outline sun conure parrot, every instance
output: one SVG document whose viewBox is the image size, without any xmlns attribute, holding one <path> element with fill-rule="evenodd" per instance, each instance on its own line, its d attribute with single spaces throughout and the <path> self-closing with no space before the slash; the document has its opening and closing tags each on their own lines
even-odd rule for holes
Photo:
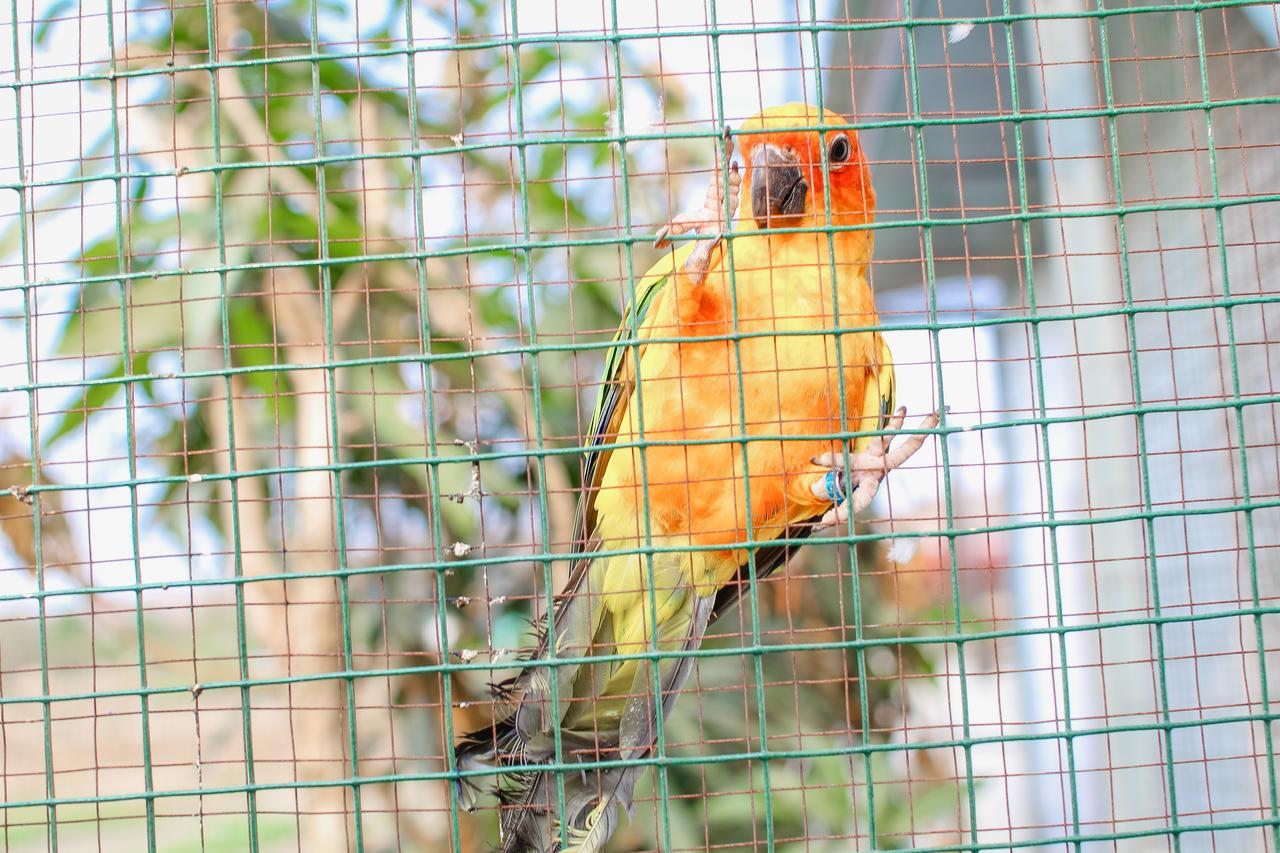
<svg viewBox="0 0 1280 853">
<path fill-rule="evenodd" d="M 797 129 L 850 124 L 843 116 L 798 103 L 767 109 L 737 129 L 745 171 L 723 166 L 734 150 L 730 134 L 703 210 L 677 216 L 658 238 L 692 231 L 702 237 L 670 252 L 641 280 L 608 359 L 587 456 L 576 540 L 581 546 L 551 622 L 523 670 L 494 689 L 503 712 L 496 723 L 463 737 L 455 752 L 456 767 L 463 772 L 554 762 L 557 729 L 565 764 L 643 759 L 655 747 L 655 672 L 667 714 L 693 665 L 689 656 L 592 661 L 592 657 L 698 649 L 709 623 L 737 601 L 750 576 L 748 544 L 801 539 L 817 528 L 838 523 L 869 504 L 883 478 L 923 445 L 923 431 L 890 448 L 891 435 L 858 437 L 846 459 L 841 432 L 901 429 L 906 410 L 895 410 L 892 357 L 879 332 L 842 333 L 838 355 L 834 327 L 874 327 L 878 321 L 866 273 L 874 237 L 868 229 L 761 234 L 762 229 L 863 225 L 873 220 L 875 195 L 856 132 Z M 505 772 L 499 779 L 503 852 L 561 850 L 562 829 L 570 850 L 598 851 L 615 828 L 617 806 L 629 809 L 644 764 L 563 771 L 563 812 L 554 771 Z M 778 542 L 755 549 L 755 577 L 764 577 L 786 561 L 792 548 Z M 475 777 L 467 775 L 461 788 L 471 804 Z M 731 229 L 725 225 L 725 189 L 730 210 L 738 210 Z M 554 638 L 554 658 L 580 661 L 547 667 Z M 938 417 L 930 415 L 920 428 L 933 429 Z M 629 342 L 638 328 L 639 352 Z"/>
</svg>

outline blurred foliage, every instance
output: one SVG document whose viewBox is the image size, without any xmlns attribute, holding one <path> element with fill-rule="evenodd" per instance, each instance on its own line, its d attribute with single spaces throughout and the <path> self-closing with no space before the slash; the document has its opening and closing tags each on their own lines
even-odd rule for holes
<svg viewBox="0 0 1280 853">
<path fill-rule="evenodd" d="M 510 49 L 459 50 L 416 54 L 415 126 L 405 91 L 406 57 L 239 64 L 219 72 L 214 105 L 209 72 L 182 67 L 208 59 L 212 31 L 221 62 L 310 53 L 311 4 L 291 2 L 220 4 L 211 28 L 203 6 L 142 7 L 118 58 L 126 68 L 172 65 L 172 73 L 118 82 L 129 108 L 131 145 L 121 153 L 124 169 L 158 176 L 126 180 L 121 232 L 103 233 L 78 259 L 82 277 L 135 273 L 126 283 L 84 283 L 57 343 L 58 354 L 78 358 L 95 379 L 145 375 L 141 382 L 90 386 L 41 426 L 47 448 L 67 440 L 129 404 L 141 412 L 139 452 L 154 472 L 186 476 L 213 473 L 225 448 L 228 387 L 235 398 L 235 442 L 253 468 L 298 465 L 305 434 L 303 371 L 252 370 L 227 380 L 219 369 L 267 367 L 297 359 L 401 359 L 334 371 L 339 462 L 406 461 L 342 473 L 352 565 L 430 563 L 465 542 L 476 556 L 537 551 L 540 506 L 537 468 L 521 455 L 532 443 L 531 359 L 501 353 L 421 365 L 422 352 L 463 353 L 530 342 L 530 306 L 543 340 L 584 340 L 617 324 L 626 262 L 619 246 L 583 246 L 521 255 L 500 247 L 523 237 L 517 147 L 501 144 L 515 133 Z M 763 656 L 768 728 L 796 749 L 860 742 L 863 724 L 855 653 L 779 653 Z M 534 241 L 621 234 L 622 181 L 584 182 L 584 175 L 620 176 L 620 151 L 605 145 L 525 146 L 529 237 Z M 600 76 L 609 45 L 537 44 L 520 48 L 526 136 L 604 132 L 618 92 Z M 670 827 L 676 844 L 748 844 L 764 835 L 760 768 L 729 762 L 670 770 Z M 865 773 L 859 761 L 826 758 L 771 764 L 772 809 L 778 839 L 845 834 L 866 826 Z M 352 609 L 352 650 L 385 652 L 404 664 L 436 662 L 434 572 L 391 571 L 352 577 L 352 598 L 378 606 Z M 445 573 L 453 648 L 512 649 L 524 643 L 540 566 L 532 562 Z M 758 732 L 753 679 L 728 659 L 703 660 L 694 683 L 718 688 L 682 702 L 667 729 L 680 754 L 739 752 Z M 762 628 L 776 645 L 797 628 L 829 640 L 849 637 L 848 572 L 833 572 L 835 549 L 822 546 L 800 559 L 828 566 L 788 585 L 787 599 L 762 608 Z M 544 437 L 548 445 L 577 445 L 601 357 L 592 352 L 539 355 Z M 416 768 L 439 769 L 444 753 L 437 678 L 403 678 L 392 685 L 400 750 L 425 757 Z M 930 812 L 957 811 L 957 786 L 913 752 L 910 797 L 877 799 L 880 831 L 890 835 L 930 825 Z M 931 668 L 922 646 L 895 649 L 891 677 L 867 680 L 867 701 L 877 739 L 901 724 L 904 684 Z M 431 436 L 441 452 L 463 454 L 455 439 L 501 449 L 511 457 L 481 468 L 482 500 L 440 501 L 440 542 L 432 541 L 431 493 L 464 494 L 472 476 L 468 464 L 442 465 L 436 485 L 418 459 L 431 454 Z M 503 33 L 502 10 L 482 0 L 416 7 L 414 22 L 463 40 Z M 182 540 L 191 535 L 191 512 L 226 540 L 228 517 L 212 501 L 191 502 L 188 482 L 165 486 L 147 517 Z M 547 457 L 548 523 L 560 549 L 568 537 L 579 459 Z M 687 108 L 679 86 L 627 54 L 627 97 L 648 98 L 673 118 Z M 670 176 L 674 166 L 712 162 L 696 142 L 673 142 L 628 155 L 632 170 Z M 361 29 L 362 46 L 394 45 L 405 34 L 405 8 L 395 2 L 385 22 Z M 873 583 L 861 584 L 866 625 L 896 625 L 902 617 Z M 655 846 L 658 822 L 644 819 L 642 804 L 637 820 L 613 842 L 616 850 Z M 394 152 L 419 146 L 427 234 L 415 238 L 414 160 Z M 84 169 L 111 170 L 109 139 L 86 140 Z M 281 514 L 293 492 L 289 477 L 271 477 L 266 512 Z M 485 688 L 482 672 L 453 677 L 454 699 L 480 699 Z M 905 767 L 876 759 L 876 784 L 908 774 Z M 305 307 L 320 304 L 327 289 L 332 335 Z M 420 276 L 413 260 L 376 260 L 369 256 L 414 252 L 426 248 Z M 669 198 L 640 199 L 632 183 L 632 213 L 648 203 L 660 218 Z M 883 565 L 883 553 L 868 547 L 862 567 Z M 812 842 L 804 849 L 845 849 L 847 841 Z M 454 728 L 474 722 L 474 711 L 454 717 Z M 589 80 L 565 96 L 563 80 Z M 298 310 L 292 333 L 279 314 Z M 434 421 L 426 422 L 426 393 L 432 393 Z M 637 249 L 637 273 L 653 258 Z M 206 372 L 175 382 L 167 374 Z"/>
</svg>

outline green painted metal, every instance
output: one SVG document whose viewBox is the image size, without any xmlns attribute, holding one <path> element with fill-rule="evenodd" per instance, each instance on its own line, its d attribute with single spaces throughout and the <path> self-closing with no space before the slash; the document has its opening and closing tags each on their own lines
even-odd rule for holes
<svg viewBox="0 0 1280 853">
<path fill-rule="evenodd" d="M 254 756 L 251 693 L 252 683 L 249 666 L 249 635 L 245 612 L 245 590 L 242 582 L 234 586 L 235 596 L 238 665 L 240 677 L 241 731 L 244 747 L 245 778 L 248 786 L 255 785 L 257 770 Z M 229 472 L 236 473 L 238 466 L 232 375 L 228 372 L 232 365 L 229 308 L 228 270 L 222 268 L 219 272 L 220 322 L 223 370 L 214 372 L 223 374 L 222 388 L 227 402 L 223 412 L 227 425 Z M 245 580 L 239 506 L 239 482 L 229 483 L 232 508 L 229 534 L 232 546 L 234 579 Z M 217 71 L 211 67 L 208 75 L 211 95 L 212 141 L 215 163 L 222 160 L 220 80 Z M 219 266 L 226 267 L 227 259 L 223 205 L 224 175 L 215 173 L 213 182 L 215 221 Z M 251 788 L 245 792 L 246 825 L 249 847 L 257 851 L 259 843 L 259 820 L 257 791 Z M 215 11 L 211 0 L 205 0 L 206 36 L 209 47 L 211 65 L 216 62 Z"/>
<path fill-rule="evenodd" d="M 1033 428 L 1044 463 L 1046 513 L 1043 519 L 957 528 L 947 437 L 960 430 L 945 420 L 932 431 L 940 446 L 944 530 L 857 533 L 852 521 L 828 541 L 851 546 L 852 640 L 766 643 L 762 636 L 755 556 L 766 545 L 748 529 L 748 633 L 741 641 L 683 652 L 648 651 L 591 657 L 591 661 L 746 658 L 759 743 L 703 756 L 667 749 L 668 722 L 658 706 L 655 753 L 632 762 L 567 760 L 557 731 L 553 762 L 509 770 L 558 770 L 557 799 L 564 808 L 564 773 L 635 763 L 653 768 L 663 850 L 676 846 L 669 810 L 674 770 L 740 761 L 760 770 L 763 846 L 782 847 L 775 805 L 777 768 L 784 762 L 827 757 L 861 758 L 869 838 L 879 838 L 874 755 L 952 748 L 964 757 L 956 781 L 964 798 L 963 840 L 915 851 L 1023 849 L 1156 839 L 1180 852 L 1187 837 L 1210 831 L 1268 829 L 1280 846 L 1280 793 L 1274 759 L 1266 762 L 1267 817 L 1188 823 L 1179 816 L 1172 732 L 1239 724 L 1258 725 L 1272 758 L 1277 714 L 1270 698 L 1263 619 L 1280 615 L 1260 590 L 1255 516 L 1280 504 L 1251 490 L 1245 427 L 1246 408 L 1280 405 L 1280 395 L 1243 393 L 1234 311 L 1280 305 L 1280 292 L 1232 293 L 1224 214 L 1234 207 L 1280 203 L 1280 194 L 1222 195 L 1214 130 L 1214 110 L 1280 105 L 1280 96 L 1214 97 L 1210 90 L 1203 16 L 1247 5 L 1245 0 L 1108 8 L 1046 14 L 1020 13 L 1006 0 L 998 16 L 841 23 L 821 21 L 816 0 L 808 2 L 807 20 L 784 26 L 719 26 L 711 3 L 709 29 L 663 30 L 663 37 L 710 36 L 715 129 L 653 133 L 625 126 L 623 46 L 654 35 L 618 29 L 618 0 L 609 0 L 611 29 L 601 34 L 523 35 L 515 2 L 508 8 L 509 37 L 415 45 L 412 3 L 403 11 L 408 47 L 329 52 L 319 39 L 321 3 L 313 1 L 305 53 L 228 61 L 217 54 L 214 0 L 206 0 L 208 57 L 181 70 L 208 76 L 214 162 L 182 170 L 211 177 L 218 263 L 197 268 L 137 270 L 3 286 L 23 297 L 26 346 L 35 346 L 35 291 L 64 285 L 118 290 L 123 374 L 104 378 L 40 379 L 30 348 L 25 382 L 0 389 L 26 398 L 32 460 L 40 458 L 37 395 L 48 392 L 118 386 L 125 393 L 126 477 L 90 482 L 36 482 L 22 493 L 32 503 L 36 565 L 34 591 L 0 594 L 0 605 L 35 600 L 42 693 L 0 696 L 0 710 L 38 704 L 42 727 L 44 795 L 0 803 L 4 809 L 41 808 L 47 816 L 49 850 L 59 846 L 60 808 L 121 803 L 142 804 L 148 850 L 160 850 L 157 803 L 197 795 L 242 795 L 249 849 L 264 849 L 262 794 L 337 786 L 350 792 L 354 846 L 364 849 L 370 787 L 406 782 L 453 782 L 478 773 L 461 771 L 443 754 L 437 768 L 363 774 L 356 691 L 363 680 L 439 674 L 443 706 L 453 706 L 452 674 L 503 670 L 503 662 L 444 661 L 420 666 L 360 666 L 353 631 L 351 581 L 373 574 L 428 572 L 435 600 L 435 644 L 450 649 L 447 573 L 536 562 L 546 611 L 553 607 L 553 564 L 573 555 L 551 546 L 546 466 L 588 448 L 546 440 L 542 359 L 639 345 L 638 316 L 620 342 L 554 343 L 539 331 L 537 252 L 614 246 L 621 252 L 625 293 L 633 298 L 640 269 L 633 250 L 653 237 L 633 227 L 630 147 L 648 141 L 706 139 L 723 147 L 722 38 L 782 34 L 807 37 L 816 65 L 823 66 L 823 36 L 874 31 L 901 33 L 907 73 L 907 116 L 807 129 L 906 130 L 920 197 L 919 215 L 866 226 L 833 227 L 828 197 L 823 227 L 773 229 L 780 233 L 820 233 L 830 242 L 840 230 L 919 229 L 926 282 L 935 284 L 934 232 L 947 226 L 1009 224 L 1030 247 L 1034 223 L 1089 217 L 1115 220 L 1124 306 L 1100 309 L 1041 309 L 1032 254 L 1022 256 L 1027 304 L 1021 315 L 940 320 L 936 287 L 929 286 L 926 319 L 895 328 L 927 332 L 936 353 L 947 330 L 1026 326 L 1037 405 L 1032 416 L 989 420 L 967 432 Z M 140 544 L 139 491 L 191 480 L 139 470 L 135 394 L 140 384 L 161 381 L 217 380 L 224 392 L 230 467 L 200 479 L 229 485 L 230 502 L 238 508 L 242 480 L 323 472 L 333 485 L 336 565 L 306 574 L 334 581 L 342 620 L 341 668 L 312 675 L 254 676 L 246 611 L 247 585 L 288 581 L 293 572 L 246 574 L 238 510 L 230 513 L 231 576 L 144 582 Z M 316 369 L 314 364 L 235 365 L 229 309 L 233 276 L 290 268 L 315 274 L 323 300 L 327 426 L 337 448 L 343 435 L 338 375 L 350 369 L 396 366 L 420 372 L 428 425 L 436 421 L 433 368 L 485 359 L 522 359 L 527 367 L 532 403 L 530 445 L 517 451 L 442 452 L 438 435 L 429 430 L 425 454 L 373 460 L 344 459 L 336 450 L 329 465 L 238 468 L 232 379 Z M 223 162 L 221 73 L 286 64 L 307 64 L 316 119 L 310 131 L 315 156 L 288 160 L 289 167 L 313 170 L 318 197 L 326 197 L 329 168 L 401 159 L 412 168 L 412 249 L 332 258 L 326 204 L 318 205 L 318 258 L 231 263 L 224 234 L 224 184 L 238 172 L 281 165 L 257 160 Z M 418 89 L 417 56 L 444 51 L 486 52 L 510 66 L 513 125 L 503 140 L 434 145 L 420 138 L 417 98 L 409 98 L 410 138 L 407 150 L 326 152 L 322 73 L 324 62 L 403 58 L 410 91 Z M 539 531 L 535 553 L 468 558 L 447 554 L 441 522 L 441 466 L 500 462 L 514 456 L 529 461 L 536 472 Z M 344 688 L 347 774 L 326 781 L 261 782 L 254 749 L 253 690 L 334 679 Z M 957 537 L 1027 530 L 1045 533 L 1054 608 L 1053 625 L 982 631 L 967 625 L 962 615 Z M 862 725 L 846 745 L 784 750 L 770 745 L 764 667 L 767 656 L 820 651 L 852 653 Z M 159 589 L 228 588 L 234 595 L 237 676 L 184 687 L 149 685 L 144 595 Z M 1164 629 L 1222 619 L 1251 621 L 1261 695 L 1257 713 L 1189 719 L 1170 710 Z M 1063 715 L 1053 732 L 985 735 L 973 731 L 967 650 L 975 644 L 1028 636 L 1054 641 Z M 1032 741 L 1054 742 L 1066 757 L 1066 822 L 1039 838 L 991 843 L 981 840 L 974 748 Z M 1219 514 L 1242 516 L 1249 575 L 1250 606 L 1204 612 L 1168 612 L 1161 600 L 1156 521 Z M 950 561 L 944 630 L 925 636 L 879 637 L 865 633 L 856 544 L 945 537 Z M 527 324 L 527 342 L 478 351 L 440 351 L 432 328 L 427 261 L 455 257 L 512 259 Z M 605 238 L 539 239 L 531 222 L 529 155 L 536 147 L 618 146 L 622 220 L 620 234 Z M 70 588 L 45 585 L 40 507 L 45 495 L 127 491 L 134 582 Z M 129 292 L 142 281 L 201 274 L 218 277 L 221 367 L 158 373 L 132 363 Z M 945 647 L 956 654 L 960 737 L 890 744 L 874 738 L 867 652 L 898 646 Z M 518 234 L 451 248 L 429 249 L 423 195 L 430 159 L 503 149 L 514 152 Z M 1075 623 L 1065 619 L 1058 536 L 1063 529 L 1135 521 L 1143 527 L 1150 615 Z M 1079 633 L 1145 627 L 1154 634 L 1159 719 L 1140 724 L 1086 725 L 1074 717 L 1066 638 Z M 51 601 L 89 594 L 132 594 L 138 687 L 81 691 L 58 691 L 51 682 L 48 625 Z M 1151 415 L 1216 411 L 1231 419 L 1242 494 L 1230 504 L 1169 508 L 1153 500 L 1146 440 Z M 1162 737 L 1162 772 L 1169 808 L 1168 825 L 1125 832 L 1092 831 L 1082 814 L 1077 746 L 1082 738 L 1149 732 Z M 55 790 L 54 731 L 57 710 L 67 702 L 135 699 L 143 746 L 139 790 L 75 797 Z M 1050 428 L 1121 418 L 1136 421 L 1141 505 L 1133 511 L 1064 516 L 1055 505 Z M 1232 387 L 1223 399 L 1151 403 L 1143 398 L 1137 329 L 1140 318 L 1210 309 L 1225 312 Z M 197 704 L 216 694 L 234 694 L 242 711 L 244 785 L 167 787 L 155 773 L 153 703 L 186 693 Z M 1016 211 L 1000 214 L 936 217 L 930 207 L 925 136 L 929 128 L 991 124 L 1009 126 L 1014 145 Z M 915 41 L 921 31 L 960 24 L 988 25 L 1003 36 L 1011 108 L 1005 113 L 938 117 L 923 112 Z M 1120 317 L 1125 327 L 1135 401 L 1100 411 L 1054 416 L 1046 406 L 1043 324 Z M 1134 301 L 1126 221 L 1138 214 L 1202 211 L 1212 216 L 1222 296 L 1157 305 Z M 347 476 L 406 464 L 428 471 L 432 539 L 430 560 L 370 566 L 350 562 Z M 413 265 L 422 353 L 350 359 L 340 352 L 333 325 L 334 266 L 374 262 Z M 1106 20 L 1188 11 L 1194 15 L 1200 99 L 1140 107 L 1116 104 Z M 549 44 L 605 46 L 619 123 L 605 133 L 527 134 L 524 50 Z M 1159 112 L 1203 116 L 1213 198 L 1125 204 L 1117 121 Z M 1052 20 L 1094 22 L 1105 106 L 1071 111 L 1023 111 L 1015 26 Z M 1104 123 L 1113 203 L 1074 210 L 1031 209 L 1024 124 L 1089 118 Z M 128 258 L 128 181 L 173 177 L 175 172 L 133 168 L 123 145 L 115 86 L 111 87 L 111 163 L 105 173 L 27 180 L 22 100 L 55 83 L 110 83 L 173 74 L 173 68 L 117 67 L 114 55 L 106 72 L 0 82 L 16 104 L 17 180 L 0 185 L 18 196 L 21 266 L 33 266 L 27 223 L 32 192 L 104 181 L 113 183 L 116 251 Z M 643 545 L 615 552 L 644 556 L 703 549 L 654 545 L 646 495 Z M 671 442 L 645 437 L 642 388 L 638 388 L 639 438 L 620 449 L 722 442 L 718 439 Z M 464 818 L 450 784 L 447 821 L 456 849 Z M 757 333 L 739 331 L 736 314 L 731 332 L 695 339 L 730 342 L 734 351 Z M 530 665 L 550 669 L 584 661 L 557 653 L 553 635 L 549 657 Z M 731 304 L 736 305 L 733 237 L 726 252 Z M 776 435 L 735 438 L 745 466 L 751 442 L 779 440 Z M 840 336 L 867 330 L 841 323 L 835 331 L 837 360 L 841 359 Z M 942 364 L 934 364 L 939 407 L 946 404 Z M 451 744 L 458 732 L 445 712 L 441 740 Z M 738 415 L 745 422 L 747 405 L 738 371 Z M 884 433 L 871 430 L 833 433 L 834 440 Z M 827 97 L 820 75 L 814 89 L 820 109 Z M 653 621 L 658 607 L 652 583 L 647 604 Z M 553 677 L 550 704 L 562 703 Z M 850 785 L 851 813 L 862 809 Z M 21 52 L 16 26 L 11 50 Z"/>
</svg>

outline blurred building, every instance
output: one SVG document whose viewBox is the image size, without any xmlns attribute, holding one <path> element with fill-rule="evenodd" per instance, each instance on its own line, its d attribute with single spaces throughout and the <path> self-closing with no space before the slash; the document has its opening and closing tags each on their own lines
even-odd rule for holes
<svg viewBox="0 0 1280 853">
<path fill-rule="evenodd" d="M 1140 835 L 1163 827 L 1266 819 L 1274 799 L 1274 760 L 1261 718 L 1278 695 L 1274 673 L 1265 696 L 1263 672 L 1277 645 L 1275 617 L 1238 613 L 1274 603 L 1279 585 L 1269 569 L 1280 532 L 1276 405 L 1280 308 L 1265 280 L 1280 246 L 1276 144 L 1280 114 L 1265 99 L 1280 85 L 1275 6 L 1091 17 L 1086 4 L 1038 2 L 1012 10 L 1059 18 L 969 26 L 955 21 L 1001 15 L 1000 8 L 968 1 L 945 4 L 946 24 L 934 24 L 941 4 L 853 4 L 843 0 L 834 16 L 850 23 L 911 17 L 915 28 L 855 28 L 830 37 L 823 60 L 826 103 L 874 126 L 861 134 L 875 171 L 881 214 L 874 277 L 886 324 L 929 318 L 926 282 L 935 282 L 938 322 L 997 321 L 972 329 L 968 359 L 996 361 L 969 372 L 999 379 L 954 413 L 964 424 L 1010 424 L 979 433 L 985 466 L 984 525 L 1031 525 L 1014 531 L 996 627 L 1040 630 L 1004 641 L 989 692 L 970 684 L 963 714 L 975 738 L 995 732 L 1049 736 L 971 753 L 981 843 L 1079 834 L 1138 833 L 1134 849 L 1168 840 Z M 1262 828 L 1182 834 L 1184 851 L 1231 843 L 1262 850 Z M 945 364 L 964 354 L 941 333 L 935 343 Z M 975 475 L 961 467 L 952 471 L 952 490 Z M 1033 313 L 1049 321 L 1003 323 Z M 912 313 L 894 317 L 894 306 L 911 304 Z"/>
</svg>

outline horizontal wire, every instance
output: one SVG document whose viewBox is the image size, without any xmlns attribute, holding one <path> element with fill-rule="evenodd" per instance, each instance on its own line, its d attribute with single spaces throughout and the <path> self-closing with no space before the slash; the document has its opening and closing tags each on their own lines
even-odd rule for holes
<svg viewBox="0 0 1280 853">
<path fill-rule="evenodd" d="M 741 341 L 751 339 L 855 334 L 870 331 L 948 331 L 996 326 L 1027 325 L 1152 314 L 1166 314 L 1253 305 L 1280 304 L 1280 291 L 1246 296 L 1219 297 L 1168 304 L 1133 305 L 1119 304 L 1115 308 L 1062 312 L 1021 314 L 1005 317 L 978 317 L 961 321 L 884 322 L 873 325 L 838 325 L 820 330 L 779 329 L 755 332 L 734 331 L 721 334 L 649 337 L 553 344 L 537 344 L 497 347 L 453 353 L 428 353 L 341 359 L 302 364 L 282 363 L 237 366 L 218 369 L 133 374 L 86 379 L 58 380 L 0 386 L 0 393 L 37 391 L 57 389 L 85 389 L 97 386 L 122 385 L 158 381 L 177 381 L 225 377 L 233 375 L 270 374 L 312 370 L 355 368 L 389 365 L 471 361 L 487 358 L 560 352 L 574 353 L 658 344 Z M 957 308 L 945 313 L 992 313 L 996 311 L 1023 309 Z M 252 348 L 266 345 L 245 343 L 241 348 Z"/>
<path fill-rule="evenodd" d="M 108 181 L 182 177 L 188 175 L 287 167 L 318 167 L 338 164 L 385 160 L 420 159 L 481 151 L 576 145 L 621 145 L 625 143 L 679 140 L 717 140 L 721 132 L 714 130 L 672 130 L 650 133 L 551 135 L 533 138 L 527 136 L 505 137 L 498 140 L 437 147 L 375 152 L 355 152 L 306 158 L 183 166 L 174 169 L 121 171 L 54 179 L 0 183 L 0 188 L 15 191 L 79 185 Z M 734 131 L 735 135 L 748 136 L 769 133 L 917 128 L 1070 120 L 1186 112 L 1280 104 L 1280 95 L 1274 95 L 1160 104 L 1150 104 L 1036 112 L 1014 112 L 929 118 L 925 117 L 844 122 L 822 122 L 761 130 Z M 761 233 L 788 233 L 796 229 L 761 229 Z M 688 235 L 671 235 L 685 239 L 694 239 Z M 849 227 L 855 230 L 873 225 Z"/>
<path fill-rule="evenodd" d="M 337 259 L 301 259 L 290 261 L 266 261 L 198 268 L 183 268 L 125 272 L 67 279 L 51 279 L 0 286 L 0 291 L 27 291 L 41 287 L 98 284 L 116 284 L 127 281 L 224 273 L 296 268 L 303 269 L 393 261 L 423 261 L 435 258 L 514 253 L 536 250 L 651 243 L 653 235 L 622 236 L 609 238 L 521 241 L 463 246 L 430 251 L 356 255 Z M 722 236 L 728 239 L 775 234 L 819 234 L 931 227 L 963 226 L 1051 220 L 1125 216 L 1142 213 L 1220 210 L 1242 206 L 1280 202 L 1280 192 L 1232 198 L 1206 199 L 1200 202 L 1167 202 L 1065 211 L 1060 210 L 950 218 L 891 220 L 858 225 L 807 227 L 767 228 L 743 232 L 729 232 Z M 669 237 L 674 242 L 697 241 L 698 235 L 684 234 Z"/>
<path fill-rule="evenodd" d="M 1075 11 L 1018 13 L 960 18 L 888 19 L 878 21 L 806 23 L 673 29 L 656 32 L 562 33 L 539 33 L 501 38 L 477 38 L 437 44 L 326 53 L 309 52 L 286 56 L 195 63 L 161 68 L 127 69 L 33 80 L 13 80 L 0 82 L 0 87 L 15 90 L 45 85 L 106 81 L 170 74 L 187 71 L 204 72 L 241 68 L 251 69 L 288 63 L 408 57 L 422 54 L 516 48 L 532 45 L 601 44 L 706 36 L 743 36 L 818 33 L 846 33 L 885 30 L 910 30 L 967 25 L 1008 24 L 1046 20 L 1096 19 L 1170 12 L 1183 13 L 1259 5 L 1259 0 L 1209 0 L 1182 4 L 1164 4 Z"/>
<path fill-rule="evenodd" d="M 1200 623 L 1225 619 L 1280 614 L 1280 604 L 1273 606 L 1248 607 L 1205 613 L 1136 617 L 1098 622 L 980 631 L 958 634 L 891 636 L 832 641 L 768 644 L 746 644 L 721 647 L 591 655 L 502 661 L 466 661 L 410 666 L 328 671 L 298 675 L 226 680 L 167 686 L 79 692 L 54 695 L 0 697 L 0 705 L 48 705 L 65 702 L 190 693 L 198 695 L 213 691 L 339 680 L 352 680 L 473 671 L 491 672 L 521 668 L 544 668 L 639 661 L 659 662 L 665 660 L 775 655 L 796 652 L 852 651 L 877 647 L 957 645 L 1023 637 L 1055 637 L 1125 628 Z M 274 578 L 299 580 L 301 576 L 295 573 Z M 307 573 L 305 578 L 326 577 L 328 573 Z M 467 705 L 487 705 L 489 700 L 474 700 Z M 248 580 L 269 580 L 266 575 Z M 133 586 L 120 591 L 136 591 Z"/>
<path fill-rule="evenodd" d="M 650 756 L 621 760 L 601 760 L 510 765 L 497 772 L 487 770 L 373 774 L 329 780 L 307 780 L 113 794 L 90 797 L 50 797 L 5 803 L 8 809 L 211 796 L 236 793 L 375 785 L 414 781 L 454 781 L 465 778 L 541 771 L 567 773 L 635 766 L 662 767 L 699 766 L 740 762 L 789 760 L 959 748 L 1017 742 L 1068 741 L 1086 737 L 1100 737 L 1126 733 L 1165 732 L 1224 725 L 1276 722 L 1277 714 L 1247 714 L 1205 719 L 1154 722 L 1150 724 L 1124 724 L 1038 733 L 1008 733 L 916 743 L 872 743 L 798 750 L 768 749 L 695 756 Z M 1116 838 L 1168 836 L 1245 827 L 1280 826 L 1280 818 L 1184 825 L 1120 833 L 1080 834 L 1081 840 L 1103 840 Z M 936 851 L 1005 849 L 1062 843 L 1060 838 L 986 844 L 953 843 L 941 848 L 911 848 L 918 853 Z"/>
<path fill-rule="evenodd" d="M 813 433 L 800 437 L 780 433 L 730 436 L 700 439 L 688 438 L 664 440 L 650 439 L 610 442 L 610 449 L 635 449 L 651 447 L 682 447 L 740 445 L 763 442 L 800 441 L 846 441 L 863 437 L 923 434 L 944 436 L 1030 426 L 1066 425 L 1148 414 L 1163 414 L 1244 409 L 1250 407 L 1280 403 L 1280 394 L 1258 394 L 1245 398 L 1216 400 L 1197 403 L 1144 404 L 1073 415 L 1017 418 L 963 426 L 939 426 L 927 429 L 906 427 L 896 430 L 850 430 Z M 454 455 L 422 455 L 303 466 L 295 465 L 274 466 L 234 472 L 128 478 L 90 483 L 50 483 L 10 488 L 11 493 L 25 495 L 48 492 L 93 491 L 151 485 L 228 481 L 255 477 L 289 475 L 321 471 L 338 472 L 418 465 L 435 466 L 446 464 L 474 463 L 507 459 L 578 455 L 595 448 L 588 444 L 556 448 L 526 448 L 516 451 L 471 452 Z M 989 530 L 1021 528 L 997 526 Z M 1124 518 L 1143 518 L 1148 516 L 1138 514 Z"/>
</svg>

